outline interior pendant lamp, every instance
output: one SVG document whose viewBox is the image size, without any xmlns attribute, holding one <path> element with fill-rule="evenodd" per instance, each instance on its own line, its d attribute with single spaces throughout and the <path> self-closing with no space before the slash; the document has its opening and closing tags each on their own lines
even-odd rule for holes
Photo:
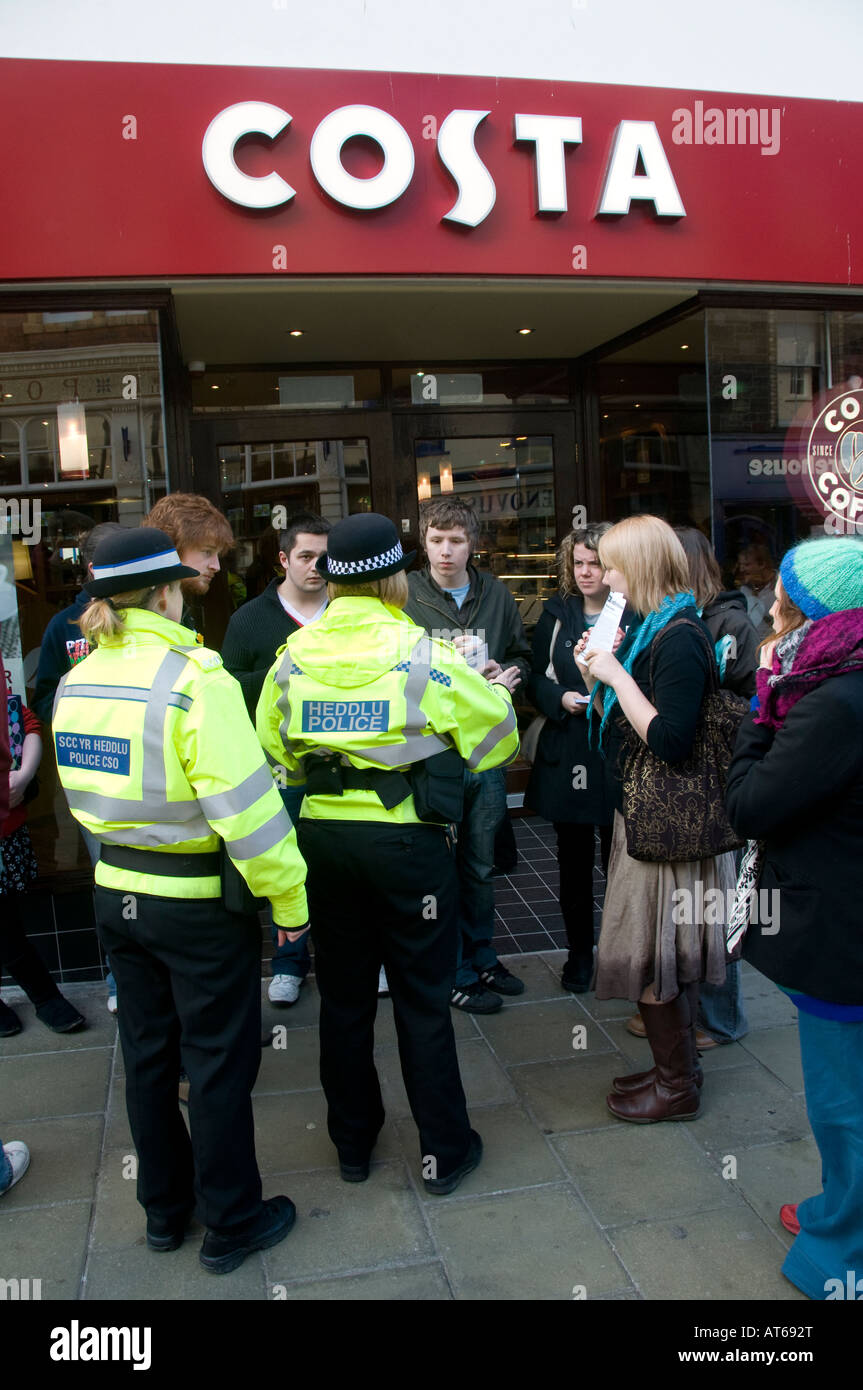
<svg viewBox="0 0 863 1390">
<path fill-rule="evenodd" d="M 86 428 L 85 407 L 77 399 L 73 402 L 59 403 L 57 407 L 60 469 L 62 475 L 89 476 L 89 458 Z"/>
</svg>

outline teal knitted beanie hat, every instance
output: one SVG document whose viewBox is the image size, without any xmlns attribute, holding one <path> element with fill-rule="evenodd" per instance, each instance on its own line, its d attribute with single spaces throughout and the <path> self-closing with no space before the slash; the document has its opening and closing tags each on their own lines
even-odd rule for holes
<svg viewBox="0 0 863 1390">
<path fill-rule="evenodd" d="M 808 618 L 819 619 L 833 613 L 863 607 L 863 541 L 854 537 L 825 538 L 802 542 L 785 555 L 780 566 L 781 581 L 790 599 Z"/>
</svg>

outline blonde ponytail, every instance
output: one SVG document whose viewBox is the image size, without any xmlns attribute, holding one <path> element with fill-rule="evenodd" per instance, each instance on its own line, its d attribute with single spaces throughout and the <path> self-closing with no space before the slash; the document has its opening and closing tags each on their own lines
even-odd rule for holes
<svg viewBox="0 0 863 1390">
<path fill-rule="evenodd" d="M 148 601 L 156 591 L 152 586 L 102 599 L 95 598 L 87 606 L 82 615 L 77 621 L 84 637 L 91 647 L 120 635 L 124 625 L 124 610 L 132 608 L 145 608 L 149 606 Z"/>
</svg>

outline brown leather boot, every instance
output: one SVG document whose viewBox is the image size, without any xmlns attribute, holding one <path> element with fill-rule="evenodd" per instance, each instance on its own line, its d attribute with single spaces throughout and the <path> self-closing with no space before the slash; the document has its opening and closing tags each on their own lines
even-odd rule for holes
<svg viewBox="0 0 863 1390">
<path fill-rule="evenodd" d="M 656 1075 L 651 1081 L 637 1089 L 624 1094 L 613 1092 L 607 1097 L 608 1110 L 617 1117 L 631 1122 L 645 1124 L 671 1120 L 690 1120 L 696 1118 L 700 1109 L 700 1099 L 696 1076 L 697 1054 L 694 1043 L 693 1019 L 689 999 L 685 991 L 668 1003 L 651 1005 L 639 1004 L 639 1011 L 644 1021 L 656 1065 Z"/>
<path fill-rule="evenodd" d="M 696 1046 L 695 1081 L 699 1091 L 703 1085 L 703 1071 L 698 1060 L 699 1042 L 699 1031 L 695 1027 L 697 1016 L 699 992 L 700 985 L 696 982 L 684 987 L 683 992 L 689 1006 L 690 1026 L 693 1031 Z M 647 1070 L 614 1078 L 612 1083 L 614 1091 L 620 1094 L 628 1094 L 653 1081 L 656 1076 L 656 1066 Z M 630 1027 L 629 1031 L 635 1033 L 634 1027 Z M 639 1015 L 638 1022 L 642 1023 Z"/>
</svg>

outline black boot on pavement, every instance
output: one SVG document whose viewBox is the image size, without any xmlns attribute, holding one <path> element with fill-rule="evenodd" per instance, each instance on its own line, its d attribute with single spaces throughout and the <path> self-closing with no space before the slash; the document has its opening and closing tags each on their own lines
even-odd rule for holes
<svg viewBox="0 0 863 1390">
<path fill-rule="evenodd" d="M 224 1274 L 232 1271 L 240 1265 L 251 1252 L 270 1248 L 284 1239 L 293 1226 L 296 1218 L 296 1207 L 284 1194 L 263 1202 L 260 1214 L 249 1222 L 245 1222 L 232 1233 L 207 1232 L 202 1245 L 199 1257 L 201 1265 L 211 1273 Z"/>
</svg>

